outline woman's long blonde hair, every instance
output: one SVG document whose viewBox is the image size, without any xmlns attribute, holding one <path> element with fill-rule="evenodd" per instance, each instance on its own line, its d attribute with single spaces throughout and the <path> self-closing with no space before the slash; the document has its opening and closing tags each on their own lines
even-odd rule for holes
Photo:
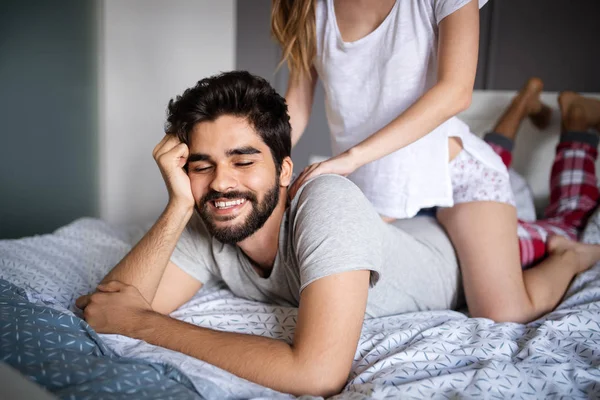
<svg viewBox="0 0 600 400">
<path fill-rule="evenodd" d="M 314 2 L 316 0 L 272 0 L 271 23 L 272 34 L 282 49 L 282 57 L 278 69 L 286 60 L 290 71 L 291 79 L 297 79 L 305 75 L 310 77 L 310 72 L 316 52 L 316 40 Z"/>
</svg>

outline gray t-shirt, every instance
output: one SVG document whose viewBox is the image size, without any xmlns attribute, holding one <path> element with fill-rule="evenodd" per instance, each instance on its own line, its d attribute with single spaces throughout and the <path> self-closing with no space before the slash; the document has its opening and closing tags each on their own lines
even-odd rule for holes
<svg viewBox="0 0 600 400">
<path fill-rule="evenodd" d="M 433 218 L 419 218 L 388 224 L 383 221 L 359 189 L 347 179 L 337 175 L 322 175 L 308 182 L 301 188 L 284 215 L 280 230 L 278 250 L 271 274 L 267 279 L 258 275 L 248 258 L 239 247 L 222 243 L 211 237 L 199 215 L 195 213 L 182 235 L 171 258 L 174 264 L 204 284 L 216 279 L 224 281 L 235 295 L 253 300 L 287 306 L 298 306 L 301 292 L 306 286 L 321 278 L 346 271 L 371 270 L 371 285 L 366 313 L 368 318 L 427 309 L 444 309 L 456 307 L 460 279 L 454 251 L 444 232 Z"/>
</svg>

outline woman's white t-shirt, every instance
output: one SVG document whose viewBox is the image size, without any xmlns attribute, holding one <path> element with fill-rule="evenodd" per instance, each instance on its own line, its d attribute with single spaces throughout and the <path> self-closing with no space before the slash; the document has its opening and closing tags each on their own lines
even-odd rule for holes
<svg viewBox="0 0 600 400">
<path fill-rule="evenodd" d="M 438 23 L 444 18 L 467 4 L 471 0 L 397 0 L 387 17 L 374 31 L 359 40 L 349 43 L 342 40 L 336 21 L 333 0 L 318 0 L 316 7 L 316 24 L 317 52 L 314 65 L 325 89 L 326 112 L 331 135 L 333 155 L 338 155 L 359 143 L 388 124 L 403 112 L 437 82 Z M 455 136 L 461 138 L 465 150 L 487 165 L 499 171 L 507 173 L 503 163 L 487 144 L 470 132 L 468 125 L 453 117 L 419 140 L 385 157 L 365 165 L 348 176 L 364 193 L 381 215 L 397 218 L 413 217 L 421 208 L 453 205 L 448 159 L 448 137 Z"/>
</svg>

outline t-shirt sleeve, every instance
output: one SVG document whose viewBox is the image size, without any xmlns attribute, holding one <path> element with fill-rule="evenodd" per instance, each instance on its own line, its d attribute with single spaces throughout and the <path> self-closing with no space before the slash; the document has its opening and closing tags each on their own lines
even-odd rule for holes
<svg viewBox="0 0 600 400">
<path fill-rule="evenodd" d="M 471 0 L 433 0 L 434 6 L 435 20 L 438 25 L 444 18 L 458 10 L 470 2 Z M 478 1 L 480 9 L 486 4 L 488 0 L 473 0 L 474 1 Z"/>
<path fill-rule="evenodd" d="M 194 213 L 183 232 L 174 250 L 170 260 L 172 262 L 185 272 L 204 284 L 216 279 L 216 269 L 210 261 L 211 247 L 211 239 L 205 227 L 197 213 Z"/>
<path fill-rule="evenodd" d="M 347 179 L 337 175 L 322 175 L 308 182 L 297 196 L 297 207 L 293 223 L 294 234 L 293 239 L 299 266 L 301 291 L 308 285 L 321 278 L 338 273 L 359 270 L 371 270 L 370 285 L 374 286 L 379 279 L 382 261 L 382 233 L 381 224 L 384 223 L 359 188 Z"/>
</svg>

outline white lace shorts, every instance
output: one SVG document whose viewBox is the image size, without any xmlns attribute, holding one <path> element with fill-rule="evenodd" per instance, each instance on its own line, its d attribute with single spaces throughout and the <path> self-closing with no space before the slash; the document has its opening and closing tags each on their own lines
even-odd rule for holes
<svg viewBox="0 0 600 400">
<path fill-rule="evenodd" d="M 487 166 L 475 158 L 463 149 L 450 163 L 450 174 L 453 187 L 453 198 L 455 204 L 477 201 L 492 201 L 505 203 L 515 206 L 515 200 L 510 183 L 508 174 L 503 174 Z"/>
</svg>

